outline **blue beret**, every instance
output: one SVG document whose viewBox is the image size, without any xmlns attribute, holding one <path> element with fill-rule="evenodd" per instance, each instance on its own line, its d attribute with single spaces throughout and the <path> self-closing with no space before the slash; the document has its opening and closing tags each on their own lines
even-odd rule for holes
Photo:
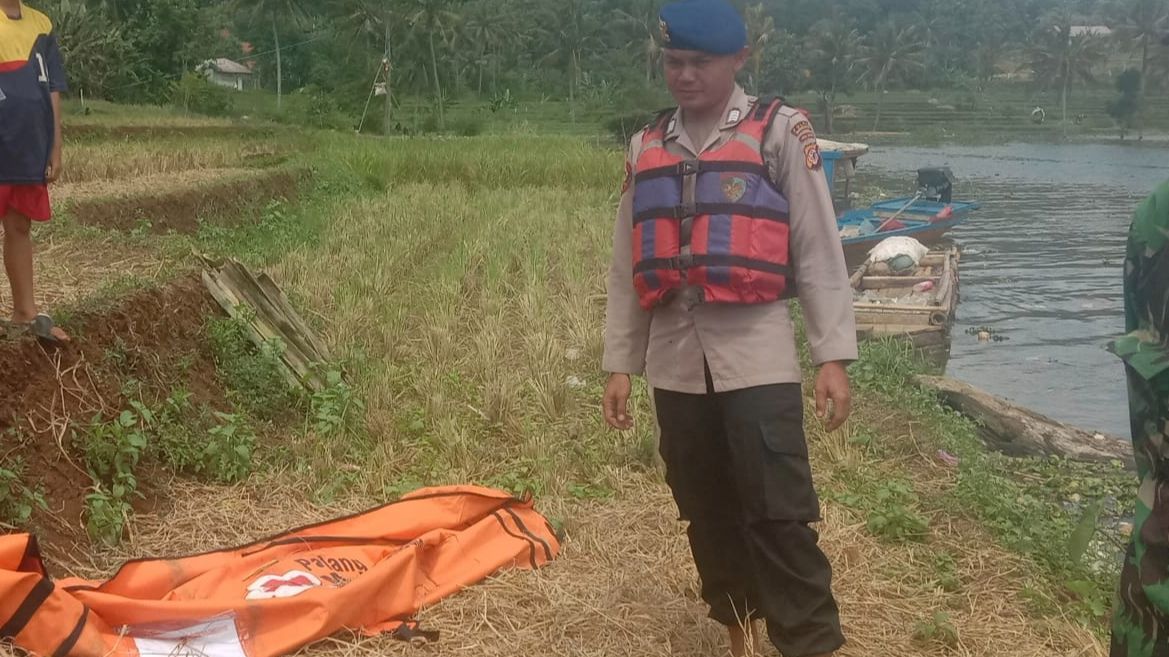
<svg viewBox="0 0 1169 657">
<path fill-rule="evenodd" d="M 747 32 L 746 25 L 736 9 L 726 0 L 679 0 L 663 6 L 659 16 L 664 48 L 700 51 L 720 55 L 736 54 L 747 46 Z"/>
</svg>

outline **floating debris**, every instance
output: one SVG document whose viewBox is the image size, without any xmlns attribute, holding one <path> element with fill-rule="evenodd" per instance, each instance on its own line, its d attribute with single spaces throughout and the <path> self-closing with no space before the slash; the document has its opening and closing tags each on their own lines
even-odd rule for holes
<svg viewBox="0 0 1169 657">
<path fill-rule="evenodd" d="M 1001 342 L 1009 340 L 1010 338 L 1002 335 L 996 330 L 986 326 L 981 326 L 969 328 L 964 332 L 969 335 L 976 336 L 980 342 Z"/>
</svg>

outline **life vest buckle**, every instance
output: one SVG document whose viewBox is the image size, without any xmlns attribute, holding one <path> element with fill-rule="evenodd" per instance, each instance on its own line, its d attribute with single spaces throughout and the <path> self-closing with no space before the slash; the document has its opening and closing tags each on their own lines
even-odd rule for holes
<svg viewBox="0 0 1169 657">
<path fill-rule="evenodd" d="M 674 219 L 683 219 L 695 217 L 697 214 L 697 203 L 682 203 L 674 207 Z"/>
<path fill-rule="evenodd" d="M 677 170 L 679 175 L 692 175 L 697 174 L 700 170 L 700 162 L 697 160 L 684 160 L 677 165 Z"/>
</svg>

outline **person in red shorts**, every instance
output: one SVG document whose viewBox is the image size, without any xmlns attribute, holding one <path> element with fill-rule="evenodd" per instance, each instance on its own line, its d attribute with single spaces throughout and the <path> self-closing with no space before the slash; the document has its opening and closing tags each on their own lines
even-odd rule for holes
<svg viewBox="0 0 1169 657">
<path fill-rule="evenodd" d="M 26 6 L 19 0 L 0 0 L 0 221 L 3 227 L 3 261 L 12 292 L 13 313 L 6 332 L 28 331 L 50 344 L 69 340 L 63 329 L 55 326 L 49 315 L 39 312 L 34 296 L 32 222 L 48 221 L 51 215 L 48 187 L 61 173 L 61 128 L 60 93 L 67 88 L 61 56 L 50 19 L 42 13 Z"/>
</svg>

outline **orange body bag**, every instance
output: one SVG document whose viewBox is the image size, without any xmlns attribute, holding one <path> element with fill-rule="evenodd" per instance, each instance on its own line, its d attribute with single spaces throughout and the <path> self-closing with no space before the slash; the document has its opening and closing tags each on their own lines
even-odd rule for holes
<svg viewBox="0 0 1169 657">
<path fill-rule="evenodd" d="M 149 657 L 154 655 L 216 657 L 276 657 L 346 628 L 372 634 L 413 628 L 410 619 L 419 609 L 507 567 L 536 568 L 556 558 L 560 547 L 556 534 L 529 502 L 492 489 L 463 486 L 423 489 L 390 504 L 360 514 L 290 531 L 243 547 L 178 558 L 130 561 L 105 583 L 68 578 L 54 583 L 48 578 L 33 536 L 21 533 L 0 537 L 0 637 L 43 657 Z"/>
</svg>

